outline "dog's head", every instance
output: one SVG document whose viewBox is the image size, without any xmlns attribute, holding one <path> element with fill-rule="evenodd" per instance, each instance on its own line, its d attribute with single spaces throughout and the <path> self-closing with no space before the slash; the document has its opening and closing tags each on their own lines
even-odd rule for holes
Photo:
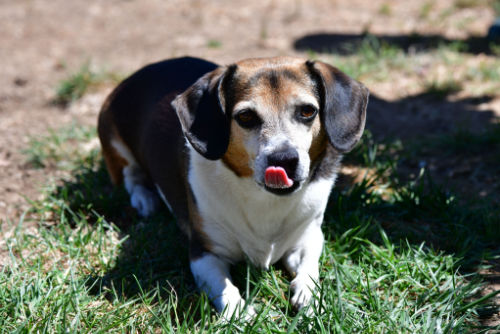
<svg viewBox="0 0 500 334">
<path fill-rule="evenodd" d="M 298 58 L 276 58 L 248 59 L 227 67 L 221 67 L 205 75 L 173 101 L 185 135 L 195 150 L 208 159 L 220 159 L 240 177 L 251 177 L 266 190 L 276 194 L 288 194 L 293 192 L 309 179 L 311 167 L 318 158 L 319 160 L 329 144 L 341 154 L 352 149 L 361 136 L 364 128 L 369 92 L 364 86 L 328 64 L 303 60 Z"/>
</svg>

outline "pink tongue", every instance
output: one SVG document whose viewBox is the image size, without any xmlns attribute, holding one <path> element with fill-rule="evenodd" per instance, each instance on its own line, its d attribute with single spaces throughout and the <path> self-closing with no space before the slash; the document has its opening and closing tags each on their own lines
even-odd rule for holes
<svg viewBox="0 0 500 334">
<path fill-rule="evenodd" d="M 265 183 L 267 187 L 274 188 L 288 188 L 293 185 L 293 181 L 287 175 L 286 171 L 281 167 L 270 166 L 266 169 L 265 174 Z"/>
</svg>

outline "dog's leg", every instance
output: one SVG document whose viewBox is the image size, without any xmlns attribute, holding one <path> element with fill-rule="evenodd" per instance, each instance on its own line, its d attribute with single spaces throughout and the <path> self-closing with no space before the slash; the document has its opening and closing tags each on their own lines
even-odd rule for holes
<svg viewBox="0 0 500 334">
<path fill-rule="evenodd" d="M 324 238 L 320 226 L 322 221 L 318 221 L 312 223 L 306 230 L 294 248 L 285 255 L 284 263 L 289 272 L 295 276 L 291 283 L 290 287 L 292 292 L 291 303 L 296 309 L 300 309 L 305 306 L 310 302 L 314 290 L 319 276 L 319 260 L 322 250 Z"/>
<path fill-rule="evenodd" d="M 226 319 L 230 319 L 234 313 L 236 317 L 243 313 L 245 301 L 243 300 L 237 287 L 232 283 L 229 271 L 229 264 L 218 257 L 210 253 L 205 253 L 200 257 L 195 259 L 191 259 L 190 266 L 198 288 L 206 293 L 216 308 Z M 252 307 L 247 307 L 246 314 L 247 317 L 252 317 L 255 313 Z"/>
<path fill-rule="evenodd" d="M 147 182 L 147 177 L 138 165 L 132 164 L 123 168 L 124 182 L 125 186 L 130 196 L 131 204 L 138 212 L 141 216 L 145 217 L 154 212 L 158 205 L 159 201 L 157 193 L 146 186 Z"/>
<path fill-rule="evenodd" d="M 112 139 L 109 146 L 112 147 L 117 156 L 125 162 L 122 170 L 124 185 L 130 196 L 131 204 L 138 212 L 141 216 L 146 217 L 155 211 L 159 204 L 158 194 L 148 186 L 148 177 L 141 168 L 129 148 L 120 140 L 116 139 Z"/>
</svg>

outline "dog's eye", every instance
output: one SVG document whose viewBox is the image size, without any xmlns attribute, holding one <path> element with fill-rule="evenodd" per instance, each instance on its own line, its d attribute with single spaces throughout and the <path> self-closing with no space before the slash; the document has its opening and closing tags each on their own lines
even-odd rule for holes
<svg viewBox="0 0 500 334">
<path fill-rule="evenodd" d="M 256 113 L 256 112 L 250 109 L 246 109 L 242 111 L 241 111 L 234 116 L 234 117 L 236 121 L 240 126 L 244 128 L 249 129 L 253 128 L 261 124 L 261 121 L 259 117 Z"/>
<path fill-rule="evenodd" d="M 297 107 L 297 113 L 300 120 L 305 121 L 312 121 L 316 115 L 318 111 L 316 107 L 312 105 L 307 104 L 305 105 L 301 105 Z"/>
</svg>

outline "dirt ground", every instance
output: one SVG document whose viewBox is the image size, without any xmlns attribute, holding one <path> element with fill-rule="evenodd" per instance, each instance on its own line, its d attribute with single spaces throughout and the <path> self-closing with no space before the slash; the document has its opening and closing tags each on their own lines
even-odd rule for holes
<svg viewBox="0 0 500 334">
<path fill-rule="evenodd" d="M 187 55 L 202 57 L 223 64 L 243 58 L 282 55 L 295 55 L 308 56 L 307 49 L 315 50 L 315 43 L 325 42 L 317 38 L 318 34 L 346 37 L 367 32 L 382 36 L 437 35 L 446 40 L 466 39 L 472 36 L 485 36 L 489 25 L 494 19 L 493 11 L 487 5 L 455 10 L 444 18 L 442 13 L 456 5 L 453 0 L 435 1 L 424 21 L 421 2 L 408 0 L 281 0 L 253 1 L 231 0 L 206 1 L 196 0 L 97 0 L 77 1 L 55 0 L 0 1 L 0 220 L 16 221 L 28 205 L 25 199 L 40 197 L 40 189 L 52 179 L 57 180 L 60 172 L 56 170 L 36 169 L 26 162 L 26 157 L 22 152 L 32 137 L 45 134 L 49 128 L 58 128 L 75 120 L 85 124 L 95 124 L 99 107 L 111 87 L 106 87 L 85 97 L 67 108 L 52 104 L 57 85 L 87 61 L 98 68 L 125 74 L 130 73 L 145 64 L 166 58 Z M 374 83 L 367 82 L 373 96 L 368 115 L 368 126 L 375 135 L 388 134 L 398 137 L 417 136 L 423 132 L 445 132 L 454 130 L 457 124 L 467 123 L 471 129 L 479 130 L 498 121 L 500 114 L 500 98 L 496 95 L 483 100 L 471 99 L 466 93 L 446 102 L 440 114 L 431 114 L 425 107 L 429 102 L 418 95 L 413 87 L 401 77 L 392 82 Z M 473 189 L 494 190 L 483 185 L 498 182 L 497 175 L 486 175 L 482 184 Z M 477 57 L 483 57 L 479 50 Z"/>
</svg>

